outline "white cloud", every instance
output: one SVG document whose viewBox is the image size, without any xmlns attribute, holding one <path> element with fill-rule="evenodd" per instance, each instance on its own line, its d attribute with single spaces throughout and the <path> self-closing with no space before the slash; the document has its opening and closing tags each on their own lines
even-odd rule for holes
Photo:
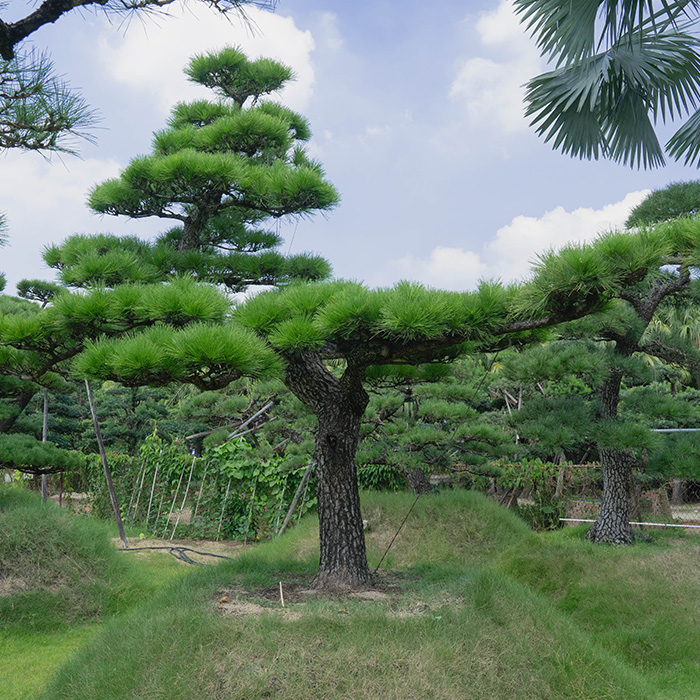
<svg viewBox="0 0 700 700">
<path fill-rule="evenodd" d="M 379 285 L 391 284 L 400 279 L 416 280 L 426 285 L 455 290 L 474 289 L 480 279 L 500 279 L 505 282 L 518 281 L 528 276 L 533 260 L 551 248 L 559 248 L 568 243 L 590 241 L 603 232 L 621 227 L 632 209 L 649 194 L 649 190 L 630 193 L 621 201 L 607 205 L 600 209 L 580 208 L 568 213 L 561 205 L 539 217 L 516 216 L 509 224 L 499 229 L 493 239 L 485 243 L 480 253 L 456 247 L 439 246 L 433 249 L 426 259 L 408 256 L 390 261 L 376 278 Z"/>
<path fill-rule="evenodd" d="M 488 269 L 476 253 L 456 248 L 438 246 L 432 251 L 427 259 L 423 259 L 410 255 L 390 261 L 380 275 L 383 280 L 390 280 L 389 284 L 402 279 L 415 280 L 427 286 L 457 290 L 475 286 L 478 280 L 487 275 Z"/>
<path fill-rule="evenodd" d="M 387 138 L 391 136 L 392 132 L 392 128 L 388 125 L 378 126 L 380 125 L 371 125 L 366 127 L 365 132 L 365 136 L 371 138 Z"/>
<path fill-rule="evenodd" d="M 621 201 L 607 205 L 600 209 L 580 208 L 570 212 L 559 206 L 538 218 L 522 216 L 515 217 L 512 222 L 497 231 L 495 239 L 485 244 L 483 255 L 494 272 L 505 280 L 513 280 L 526 276 L 532 263 L 538 255 L 552 248 L 558 248 L 568 243 L 585 242 L 593 240 L 600 233 L 622 227 L 632 208 L 638 204 L 649 194 L 649 190 L 630 193 Z"/>
<path fill-rule="evenodd" d="M 166 114 L 177 101 L 211 97 L 211 91 L 188 82 L 182 71 L 188 61 L 194 54 L 213 51 L 228 45 L 239 46 L 251 59 L 262 56 L 278 60 L 293 68 L 297 78 L 281 91 L 280 96 L 288 106 L 301 111 L 305 109 L 313 90 L 314 72 L 311 55 L 314 49 L 314 41 L 310 32 L 299 30 L 292 18 L 254 8 L 247 9 L 248 23 L 235 17 L 228 21 L 204 3 L 186 5 L 172 5 L 167 18 L 145 18 L 142 27 L 134 24 L 126 35 L 116 34 L 110 26 L 99 40 L 99 57 L 108 75 L 125 85 L 151 94 L 161 110 Z"/>
<path fill-rule="evenodd" d="M 440 148 L 451 150 L 467 137 L 471 142 L 475 131 L 483 139 L 486 134 L 515 134 L 525 132 L 528 128 L 528 123 L 524 116 L 524 82 L 540 73 L 544 65 L 534 44 L 527 36 L 514 13 L 511 0 L 502 0 L 494 11 L 482 13 L 474 25 L 483 55 L 466 57 L 459 62 L 456 73 L 449 90 L 449 98 L 457 110 L 456 120 L 438 133 L 433 142 Z"/>
<path fill-rule="evenodd" d="M 332 12 L 324 12 L 321 16 L 319 24 L 320 30 L 320 35 L 319 40 L 323 42 L 324 46 L 333 51 L 339 51 L 344 45 L 344 40 L 338 27 L 337 15 Z"/>
<path fill-rule="evenodd" d="M 59 242 L 73 233 L 91 233 L 102 230 L 122 235 L 136 231 L 145 236 L 155 233 L 160 222 L 129 222 L 110 217 L 103 220 L 89 210 L 85 204 L 87 193 L 92 185 L 115 175 L 120 167 L 115 160 L 81 159 L 66 156 L 61 163 L 55 158 L 50 161 L 36 154 L 10 151 L 0 159 L 0 190 L 3 194 L 0 206 L 8 218 L 9 245 L 0 252 L 0 271 L 4 272 L 8 280 L 8 292 L 13 294 L 12 285 L 24 278 L 53 278 L 53 271 L 46 268 L 41 258 L 41 252 L 46 245 Z"/>
</svg>

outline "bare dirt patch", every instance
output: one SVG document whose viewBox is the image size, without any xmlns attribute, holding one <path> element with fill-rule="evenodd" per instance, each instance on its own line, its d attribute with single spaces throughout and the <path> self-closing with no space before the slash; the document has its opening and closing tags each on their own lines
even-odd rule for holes
<svg viewBox="0 0 700 700">
<path fill-rule="evenodd" d="M 20 577 L 11 575 L 6 577 L 0 578 L 0 597 L 6 597 L 22 591 L 29 590 L 30 586 L 26 580 Z"/>
<path fill-rule="evenodd" d="M 389 616 L 406 617 L 429 614 L 444 601 L 432 600 L 428 602 L 415 599 L 407 589 L 407 577 L 404 573 L 385 571 L 379 575 L 374 588 L 346 593 L 331 592 L 312 589 L 310 578 L 304 580 L 296 576 L 279 575 L 282 581 L 275 586 L 250 588 L 241 586 L 221 588 L 211 598 L 212 605 L 220 614 L 238 616 L 268 614 L 279 615 L 288 620 L 297 620 L 307 613 L 319 614 L 318 606 L 308 607 L 313 602 L 324 602 L 320 615 L 348 614 L 347 602 L 379 606 Z"/>
</svg>

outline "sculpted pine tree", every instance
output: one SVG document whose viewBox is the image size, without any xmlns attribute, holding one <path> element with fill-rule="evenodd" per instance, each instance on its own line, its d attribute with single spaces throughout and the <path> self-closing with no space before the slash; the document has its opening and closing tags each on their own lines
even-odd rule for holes
<svg viewBox="0 0 700 700">
<path fill-rule="evenodd" d="M 292 110 L 261 98 L 283 87 L 294 76 L 289 68 L 269 59 L 248 60 L 238 49 L 229 48 L 192 59 L 186 72 L 192 81 L 212 89 L 221 99 L 179 104 L 174 108 L 167 128 L 155 134 L 153 154 L 134 159 L 118 178 L 96 185 L 89 197 L 89 206 L 98 213 L 136 218 L 155 217 L 178 223 L 151 244 L 134 238 L 75 236 L 45 251 L 47 264 L 58 269 L 63 283 L 76 286 L 162 280 L 183 272 L 239 291 L 252 284 L 272 284 L 293 278 L 322 279 L 331 272 L 324 259 L 308 255 L 284 256 L 274 250 L 281 242 L 279 235 L 261 228 L 266 222 L 290 215 L 303 215 L 332 208 L 338 201 L 338 193 L 325 178 L 320 165 L 309 159 L 302 145 L 312 136 L 307 121 Z"/>
<path fill-rule="evenodd" d="M 629 246 L 630 235 L 608 236 L 592 246 L 576 246 L 544 257 L 535 278 L 525 286 L 504 288 L 497 284 L 482 284 L 476 293 L 453 293 L 427 289 L 405 282 L 390 290 L 370 290 L 360 284 L 343 282 L 293 285 L 288 288 L 257 295 L 235 311 L 231 320 L 221 328 L 198 326 L 166 334 L 159 330 L 122 341 L 95 344 L 77 360 L 76 369 L 84 375 L 113 379 L 128 384 L 170 381 L 174 347 L 178 349 L 178 378 L 206 388 L 218 388 L 261 364 L 273 372 L 275 363 L 289 389 L 315 414 L 318 422 L 314 454 L 316 463 L 320 537 L 320 564 L 314 583 L 321 589 L 352 589 L 371 585 L 372 577 L 367 563 L 358 490 L 355 455 L 360 438 L 361 419 L 369 400 L 364 382 L 368 369 L 375 366 L 419 364 L 455 357 L 468 341 L 470 349 L 488 349 L 539 338 L 536 330 L 598 310 L 621 289 L 636 282 L 658 254 L 652 246 Z M 246 345 L 224 347 L 222 336 L 242 327 L 249 329 Z M 201 377 L 203 364 L 208 368 L 207 376 Z"/>
<path fill-rule="evenodd" d="M 636 353 L 645 353 L 675 364 L 700 366 L 700 357 L 695 346 L 682 337 L 677 328 L 662 328 L 651 324 L 664 299 L 688 289 L 691 281 L 691 272 L 700 266 L 700 221 L 692 215 L 697 205 L 693 198 L 687 199 L 687 189 L 671 185 L 667 190 L 664 197 L 658 193 L 652 194 L 631 213 L 630 220 L 637 225 L 658 225 L 657 229 L 666 239 L 665 265 L 676 269 L 673 273 L 651 270 L 645 284 L 626 290 L 620 295 L 632 311 L 628 322 L 601 334 L 601 338 L 614 343 L 615 352 L 622 360 L 617 367 L 613 366 L 599 392 L 603 420 L 615 422 L 618 417 L 618 408 L 625 361 Z M 596 542 L 625 544 L 633 540 L 629 525 L 629 496 L 634 458 L 631 449 L 618 449 L 613 445 L 601 446 L 600 455 L 604 476 L 604 493 L 598 519 L 586 537 Z M 657 222 L 667 220 L 669 212 L 685 214 L 662 225 Z M 667 199 L 665 206 L 656 208 L 661 199 Z"/>
<path fill-rule="evenodd" d="M 573 396 L 538 402 L 533 411 L 523 413 L 518 430 L 537 441 L 552 442 L 547 433 L 558 437 L 561 448 L 588 440 L 598 453 L 603 473 L 603 496 L 597 520 L 586 537 L 596 543 L 629 544 L 634 538 L 630 525 L 630 497 L 634 468 L 641 468 L 659 446 L 654 434 L 636 417 L 623 416 L 620 411 L 621 392 L 625 382 L 636 384 L 644 381 L 649 366 L 641 359 L 648 355 L 662 360 L 672 366 L 700 367 L 700 356 L 697 345 L 673 324 L 654 323 L 658 313 L 673 297 L 686 292 L 691 284 L 691 274 L 700 265 L 700 221 L 695 217 L 684 217 L 665 222 L 667 206 L 657 212 L 662 223 L 653 226 L 655 220 L 645 217 L 650 208 L 644 202 L 631 214 L 650 227 L 629 236 L 629 241 L 641 242 L 652 255 L 635 283 L 619 291 L 617 300 L 603 312 L 592 315 L 561 329 L 562 336 L 569 341 L 561 348 L 538 349 L 531 362 L 529 357 L 519 358 L 520 368 L 515 372 L 544 381 L 567 367 L 580 377 L 587 375 L 586 384 L 594 389 L 595 401 L 586 402 Z M 668 416 L 678 411 L 677 403 L 668 400 Z M 542 420 L 548 409 L 553 411 L 554 418 Z M 648 406 L 646 412 L 651 415 L 661 407 Z"/>
</svg>

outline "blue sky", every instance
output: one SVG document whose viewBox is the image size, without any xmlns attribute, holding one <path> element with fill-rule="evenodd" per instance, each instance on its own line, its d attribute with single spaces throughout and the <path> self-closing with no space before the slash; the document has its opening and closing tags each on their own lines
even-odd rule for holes
<svg viewBox="0 0 700 700">
<path fill-rule="evenodd" d="M 8 293 L 21 278 L 52 278 L 39 257 L 43 247 L 74 233 L 110 232 L 148 237 L 167 227 L 167 222 L 125 220 L 94 215 L 83 205 L 90 185 L 116 175 L 132 157 L 149 152 L 152 132 L 163 126 L 172 104 L 209 93 L 186 82 L 181 69 L 192 54 L 238 44 L 250 55 L 276 57 L 294 68 L 299 79 L 278 97 L 308 117 L 314 133 L 310 148 L 342 195 L 341 205 L 326 215 L 281 223 L 285 252 L 313 251 L 330 259 L 337 277 L 363 280 L 372 286 L 387 286 L 401 279 L 413 279 L 435 287 L 471 290 L 480 278 L 522 279 L 537 253 L 572 240 L 584 240 L 621 223 L 645 192 L 675 181 L 697 178 L 696 169 L 673 164 L 655 171 L 637 171 L 607 162 L 578 161 L 556 153 L 534 135 L 523 116 L 521 84 L 545 67 L 505 0 L 444 0 L 439 5 L 422 1 L 329 3 L 318 0 L 280 0 L 274 13 L 250 8 L 250 25 L 224 19 L 200 3 L 172 7 L 169 18 L 133 19 L 127 24 L 93 13 L 72 14 L 32 35 L 32 45 L 50 50 L 58 71 L 80 90 L 102 117 L 95 144 L 80 143 L 81 159 L 12 152 L 0 156 L 0 207 L 9 217 L 10 245 L 2 250 L 1 268 L 8 278 Z"/>
</svg>

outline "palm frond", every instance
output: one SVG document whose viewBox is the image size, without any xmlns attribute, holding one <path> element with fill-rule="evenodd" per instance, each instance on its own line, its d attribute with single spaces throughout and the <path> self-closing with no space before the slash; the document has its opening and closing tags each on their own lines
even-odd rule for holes
<svg viewBox="0 0 700 700">
<path fill-rule="evenodd" d="M 536 39 L 541 52 L 553 61 L 555 69 L 528 81 L 526 95 L 527 113 L 539 135 L 563 153 L 582 158 L 606 157 L 636 167 L 655 167 L 664 164 L 663 150 L 654 130 L 654 122 L 675 119 L 693 112 L 700 103 L 700 42 L 696 36 L 700 7 L 699 0 L 577 0 L 515 0 L 515 11 Z M 668 153 L 676 159 L 684 157 L 686 164 L 700 161 L 700 117 L 694 114 L 667 144 Z"/>
</svg>

